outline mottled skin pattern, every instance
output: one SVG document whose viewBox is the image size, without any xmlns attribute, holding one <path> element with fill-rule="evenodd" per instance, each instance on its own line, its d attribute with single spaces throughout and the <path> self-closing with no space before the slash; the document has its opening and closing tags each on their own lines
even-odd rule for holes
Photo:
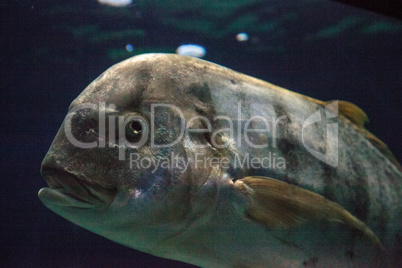
<svg viewBox="0 0 402 268">
<path fill-rule="evenodd" d="M 95 205 L 91 208 L 58 205 L 50 193 L 42 190 L 39 195 L 46 206 L 67 219 L 85 228 L 117 242 L 148 253 L 205 267 L 328 267 L 389 266 L 396 265 L 401 248 L 401 195 L 402 175 L 398 168 L 363 136 L 357 126 L 342 116 L 332 119 L 339 127 L 339 162 L 337 167 L 333 167 L 312 156 L 302 144 L 302 123 L 318 109 L 324 110 L 322 103 L 262 81 L 205 61 L 176 55 L 160 54 L 148 54 L 129 59 L 112 67 L 87 87 L 72 104 L 71 109 L 79 104 L 104 102 L 117 106 L 111 113 L 120 116 L 141 115 L 148 123 L 151 117 L 151 103 L 173 104 L 181 110 L 187 122 L 194 116 L 205 116 L 212 124 L 213 131 L 229 127 L 226 120 L 212 120 L 217 116 L 226 116 L 233 120 L 233 127 L 244 126 L 246 120 L 256 115 L 271 119 L 285 116 L 278 122 L 274 147 L 272 133 L 249 133 L 250 140 L 255 144 L 269 143 L 267 148 L 257 149 L 247 145 L 244 139 L 244 132 L 235 131 L 233 137 L 223 130 L 217 139 L 231 145 L 224 148 L 214 147 L 210 141 L 211 137 L 204 133 L 192 133 L 173 146 L 166 148 L 152 148 L 149 141 L 138 149 L 126 148 L 126 161 L 118 161 L 118 146 L 106 142 L 106 148 L 81 149 L 73 146 L 66 138 L 63 125 L 56 137 L 43 163 L 42 172 L 51 188 L 65 188 L 75 192 L 77 198 L 83 189 L 74 185 L 77 181 L 92 193 L 82 200 Z M 387 253 L 382 253 L 357 231 L 337 223 L 331 224 L 314 223 L 290 228 L 268 228 L 246 216 L 243 209 L 251 201 L 232 187 L 234 180 L 253 175 L 270 177 L 316 192 L 339 204 L 369 226 L 387 248 Z M 196 159 L 196 154 L 209 157 L 229 158 L 230 162 L 226 168 L 212 168 L 191 162 L 185 171 L 175 168 L 159 168 L 154 173 L 149 169 L 130 168 L 128 157 L 129 153 L 138 153 L 143 157 L 165 157 L 169 159 L 172 153 L 188 159 Z M 180 132 L 180 119 L 176 110 L 166 110 L 155 117 L 155 144 L 170 143 Z M 81 141 L 88 142 L 98 138 L 91 130 L 97 126 L 98 110 L 89 110 L 74 115 L 71 128 L 74 136 Z M 235 166 L 236 156 L 241 158 L 247 155 L 251 158 L 273 157 L 286 159 L 286 168 L 242 168 Z M 304 136 L 311 148 L 324 153 L 326 146 L 326 125 L 315 124 Z M 202 120 L 194 120 L 190 127 L 204 129 Z M 249 128 L 260 129 L 261 125 L 254 121 Z M 206 148 L 195 148 L 193 144 L 207 144 Z M 238 104 L 242 109 L 239 118 Z"/>
</svg>

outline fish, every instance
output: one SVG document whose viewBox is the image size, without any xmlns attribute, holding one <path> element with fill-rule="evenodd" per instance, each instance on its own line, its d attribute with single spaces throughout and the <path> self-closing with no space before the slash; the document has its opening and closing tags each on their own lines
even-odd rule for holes
<svg viewBox="0 0 402 268">
<path fill-rule="evenodd" d="M 368 118 L 362 109 L 347 101 L 320 101 L 204 60 L 180 55 L 160 53 L 135 56 L 112 66 L 86 87 L 73 102 L 42 163 L 41 172 L 49 187 L 41 188 L 37 196 L 45 206 L 62 217 L 88 230 L 125 246 L 160 257 L 176 260 L 202 267 L 393 267 L 400 262 L 402 214 L 402 168 L 384 143 L 365 128 Z"/>
</svg>

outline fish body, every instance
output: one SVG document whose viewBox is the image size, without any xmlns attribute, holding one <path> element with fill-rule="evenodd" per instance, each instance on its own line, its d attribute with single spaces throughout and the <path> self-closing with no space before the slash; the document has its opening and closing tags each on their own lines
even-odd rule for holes
<svg viewBox="0 0 402 268">
<path fill-rule="evenodd" d="M 38 196 L 49 209 L 80 226 L 116 242 L 147 253 L 204 267 L 350 267 L 363 266 L 380 267 L 397 265 L 401 248 L 402 176 L 400 166 L 384 144 L 363 127 L 367 117 L 359 108 L 347 102 L 321 102 L 203 60 L 171 54 L 146 54 L 131 58 L 113 66 L 94 81 L 72 102 L 69 111 L 42 164 L 42 173 L 50 187 L 41 189 Z"/>
</svg>

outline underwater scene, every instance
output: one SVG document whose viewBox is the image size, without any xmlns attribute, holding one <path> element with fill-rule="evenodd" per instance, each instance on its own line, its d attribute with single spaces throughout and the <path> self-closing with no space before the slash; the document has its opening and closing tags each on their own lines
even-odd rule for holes
<svg viewBox="0 0 402 268">
<path fill-rule="evenodd" d="M 309 0 L 290 1 L 272 0 L 187 1 L 165 0 L 9 0 L 0 2 L 1 26 L 1 102 L 2 106 L 0 267 L 402 267 L 402 93 L 402 12 L 394 2 Z"/>
</svg>

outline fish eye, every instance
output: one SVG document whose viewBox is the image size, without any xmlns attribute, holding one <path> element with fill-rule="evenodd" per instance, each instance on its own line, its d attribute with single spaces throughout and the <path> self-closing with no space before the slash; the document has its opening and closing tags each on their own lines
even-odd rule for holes
<svg viewBox="0 0 402 268">
<path fill-rule="evenodd" d="M 129 142 L 133 143 L 137 143 L 142 139 L 144 134 L 146 131 L 146 122 L 141 118 L 136 118 L 136 119 L 129 122 L 126 126 L 126 137 Z"/>
<path fill-rule="evenodd" d="M 140 122 L 136 121 L 131 121 L 129 125 L 129 126 L 131 130 L 134 135 L 140 135 L 142 132 L 142 124 Z"/>
</svg>

